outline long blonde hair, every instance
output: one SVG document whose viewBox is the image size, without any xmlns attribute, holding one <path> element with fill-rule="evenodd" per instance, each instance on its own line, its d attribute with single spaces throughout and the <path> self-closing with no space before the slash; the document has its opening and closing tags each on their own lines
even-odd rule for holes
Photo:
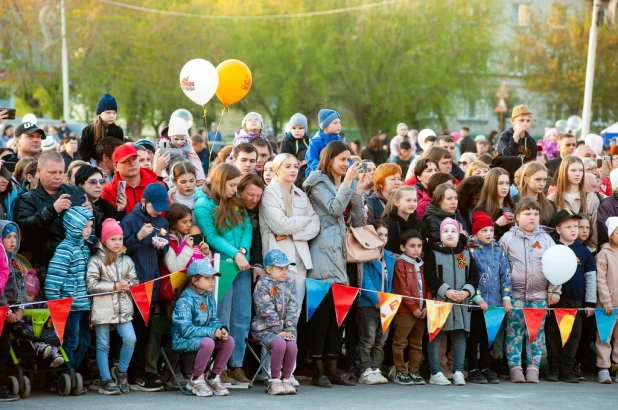
<svg viewBox="0 0 618 410">
<path fill-rule="evenodd" d="M 101 139 L 105 138 L 106 130 L 104 121 L 102 119 L 101 115 L 97 115 L 93 125 L 94 143 L 95 146 Z"/>
<path fill-rule="evenodd" d="M 384 218 L 389 215 L 395 211 L 398 212 L 398 208 L 394 201 L 400 201 L 403 196 L 405 192 L 413 192 L 416 196 L 416 189 L 412 186 L 402 186 L 395 191 L 391 196 L 388 201 L 380 218 Z"/>
<path fill-rule="evenodd" d="M 567 207 L 567 203 L 564 198 L 565 194 L 569 192 L 570 184 L 568 180 L 568 170 L 571 165 L 576 164 L 580 164 L 582 167 L 582 172 L 584 172 L 584 165 L 581 159 L 570 154 L 563 159 L 559 168 L 558 175 L 556 183 L 557 189 L 554 196 L 554 202 L 556 205 L 557 209 L 563 209 Z M 581 207 L 577 212 L 585 214 L 588 212 L 587 207 L 587 202 L 586 200 L 587 194 L 585 190 L 585 180 L 584 173 L 578 187 L 579 191 Z"/>
<path fill-rule="evenodd" d="M 543 171 L 548 174 L 547 168 L 542 164 L 536 161 L 532 161 L 523 165 L 515 174 L 515 181 L 519 189 L 520 199 L 528 196 L 526 195 L 529 183 L 525 181 L 530 178 L 538 172 Z M 539 193 L 535 199 L 539 204 L 541 209 L 540 214 L 542 221 L 551 221 L 554 213 L 554 209 L 551 203 L 543 193 Z"/>
<path fill-rule="evenodd" d="M 276 155 L 272 161 L 272 169 L 278 179 L 277 173 L 280 168 L 285 160 L 289 158 L 297 159 L 294 155 L 287 153 L 283 153 Z M 287 190 L 282 190 L 282 196 L 284 208 L 285 213 L 287 217 L 291 217 L 293 214 L 293 204 L 292 197 L 291 193 Z"/>
<path fill-rule="evenodd" d="M 107 266 L 111 265 L 116 262 L 119 256 L 119 254 L 120 253 L 109 250 L 105 244 L 103 244 L 104 254 L 104 264 Z"/>
</svg>

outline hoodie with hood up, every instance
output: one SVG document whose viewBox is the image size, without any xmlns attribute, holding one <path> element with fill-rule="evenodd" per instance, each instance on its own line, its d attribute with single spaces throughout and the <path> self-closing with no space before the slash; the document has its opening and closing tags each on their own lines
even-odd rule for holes
<svg viewBox="0 0 618 410">
<path fill-rule="evenodd" d="M 0 243 L 0 285 L 3 281 L 1 278 L 6 276 L 6 284 L 4 287 L 4 297 L 8 304 L 13 304 L 24 303 L 26 295 L 25 280 L 28 268 L 21 263 L 18 259 L 13 257 L 18 253 L 21 240 L 21 234 L 18 226 L 13 222 L 4 220 L 0 220 L 0 233 L 3 239 L 15 231 L 16 235 L 16 248 L 11 252 L 7 252 L 2 243 Z M 2 286 L 0 286 L 0 293 L 2 293 Z"/>
</svg>

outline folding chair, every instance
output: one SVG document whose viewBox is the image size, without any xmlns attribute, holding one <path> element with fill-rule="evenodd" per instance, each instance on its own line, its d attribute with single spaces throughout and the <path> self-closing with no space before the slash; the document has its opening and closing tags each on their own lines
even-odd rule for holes
<svg viewBox="0 0 618 410">
<path fill-rule="evenodd" d="M 250 382 L 249 387 L 250 388 L 252 387 L 257 377 L 261 370 L 265 370 L 264 371 L 270 380 L 271 375 L 268 369 L 264 365 L 264 363 L 271 354 L 271 349 L 266 345 L 260 341 L 253 338 L 247 337 L 245 340 L 248 348 L 252 355 L 258 363 L 258 367 L 253 376 Z M 260 349 L 260 352 L 266 352 L 266 354 L 260 359 L 253 347 L 254 346 Z"/>
</svg>

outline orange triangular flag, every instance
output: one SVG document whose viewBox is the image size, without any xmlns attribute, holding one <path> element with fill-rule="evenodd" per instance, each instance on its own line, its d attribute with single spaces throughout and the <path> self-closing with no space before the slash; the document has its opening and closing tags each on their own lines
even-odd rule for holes
<svg viewBox="0 0 618 410">
<path fill-rule="evenodd" d="M 8 315 L 9 306 L 3 306 L 1 307 L 0 308 L 0 336 L 2 333 L 3 327 L 6 319 L 7 313 Z"/>
<path fill-rule="evenodd" d="M 337 318 L 338 326 L 341 326 L 345 318 L 355 299 L 359 292 L 358 288 L 337 284 L 332 284 L 331 289 L 335 306 L 336 318 Z"/>
<path fill-rule="evenodd" d="M 448 317 L 453 306 L 453 304 L 439 301 L 431 300 L 427 300 L 426 303 L 429 336 L 430 342 L 435 338 L 442 328 Z"/>
<path fill-rule="evenodd" d="M 378 295 L 380 307 L 380 315 L 382 327 L 383 334 L 385 334 L 388 328 L 399 308 L 401 304 L 402 296 L 393 294 L 378 292 Z"/>
<path fill-rule="evenodd" d="M 535 340 L 544 318 L 546 313 L 546 309 L 542 308 L 522 308 L 529 337 L 529 343 L 532 344 Z"/>
<path fill-rule="evenodd" d="M 577 309 L 571 309 L 559 308 L 554 310 L 556 320 L 558 324 L 562 341 L 563 348 L 570 336 L 576 317 Z"/>
<path fill-rule="evenodd" d="M 153 290 L 154 280 L 131 287 L 130 289 L 134 300 L 136 305 L 140 311 L 145 322 L 147 326 L 149 321 L 150 307 L 152 298 L 152 294 Z"/>
<path fill-rule="evenodd" d="M 66 321 L 67 321 L 70 310 L 72 304 L 73 298 L 63 298 L 65 299 L 51 300 L 47 301 L 47 303 L 50 314 L 54 328 L 59 339 L 61 344 L 63 343 Z"/>
</svg>

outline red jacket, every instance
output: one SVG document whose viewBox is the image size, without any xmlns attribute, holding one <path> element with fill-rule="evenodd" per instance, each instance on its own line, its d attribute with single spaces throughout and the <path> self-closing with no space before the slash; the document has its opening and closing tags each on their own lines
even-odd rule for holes
<svg viewBox="0 0 618 410">
<path fill-rule="evenodd" d="M 423 265 L 420 266 L 421 280 L 424 295 L 419 295 L 417 274 L 415 265 L 402 259 L 397 259 L 395 265 L 393 281 L 393 287 L 394 293 L 405 296 L 409 296 L 416 298 L 433 299 L 432 293 L 425 282 Z M 407 312 L 412 313 L 419 309 L 420 304 L 418 299 L 407 298 L 403 297 L 398 312 Z"/>
<path fill-rule="evenodd" d="M 164 185 L 159 181 L 157 179 L 157 175 L 152 171 L 148 169 L 140 168 L 140 182 L 138 186 L 132 187 L 127 183 L 126 190 L 127 201 L 126 212 L 128 215 L 133 210 L 137 203 L 141 202 L 143 193 L 147 185 L 155 182 Z M 101 197 L 112 204 L 116 203 L 118 187 L 118 183 L 121 179 L 119 173 L 116 172 L 112 181 L 104 185 Z"/>
</svg>

